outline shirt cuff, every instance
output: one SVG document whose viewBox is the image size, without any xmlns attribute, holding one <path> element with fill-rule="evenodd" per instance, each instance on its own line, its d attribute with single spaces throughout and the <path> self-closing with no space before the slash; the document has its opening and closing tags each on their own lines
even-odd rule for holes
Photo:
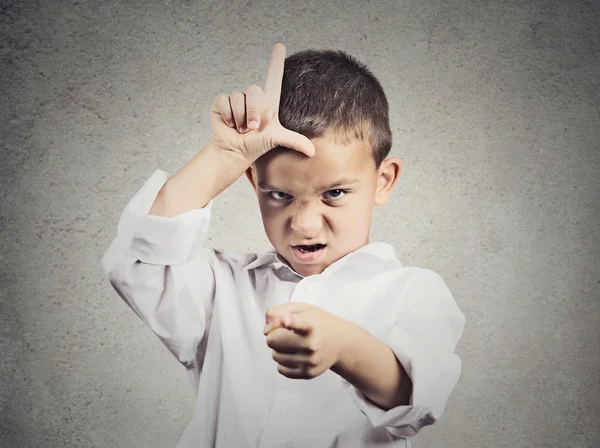
<svg viewBox="0 0 600 448">
<path fill-rule="evenodd" d="M 348 393 L 361 411 L 369 420 L 374 427 L 384 426 L 393 435 L 406 438 L 415 436 L 423 427 L 431 425 L 440 419 L 450 394 L 458 382 L 461 369 L 461 359 L 455 354 L 432 354 L 431 349 L 418 343 L 413 336 L 394 326 L 388 345 L 389 345 L 411 379 L 413 387 L 409 405 L 403 405 L 395 407 L 386 411 L 374 403 L 359 390 L 348 382 L 342 379 Z"/>
<path fill-rule="evenodd" d="M 148 214 L 159 192 L 165 183 L 173 176 L 169 173 L 158 168 L 128 203 L 121 216 L 118 226 L 118 234 L 122 242 L 128 249 L 132 256 L 145 263 L 159 265 L 173 265 L 185 263 L 203 244 L 208 233 L 213 199 L 203 208 L 187 211 L 173 217 L 149 216 Z"/>
</svg>

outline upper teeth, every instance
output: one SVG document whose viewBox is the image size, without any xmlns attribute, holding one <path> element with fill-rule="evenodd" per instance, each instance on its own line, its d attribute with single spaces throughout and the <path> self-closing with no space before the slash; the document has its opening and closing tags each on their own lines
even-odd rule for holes
<svg viewBox="0 0 600 448">
<path fill-rule="evenodd" d="M 302 245 L 298 246 L 299 250 L 304 251 L 308 250 L 312 250 L 320 248 L 323 245 L 319 244 L 314 244 L 316 245 Z"/>
</svg>

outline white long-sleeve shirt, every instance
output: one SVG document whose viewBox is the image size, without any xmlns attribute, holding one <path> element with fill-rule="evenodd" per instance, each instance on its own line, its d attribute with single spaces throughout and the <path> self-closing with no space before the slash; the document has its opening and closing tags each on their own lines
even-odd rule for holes
<svg viewBox="0 0 600 448">
<path fill-rule="evenodd" d="M 126 206 L 119 221 L 117 234 L 103 258 L 103 267 L 111 283 L 120 296 L 151 329 L 187 370 L 196 399 L 193 416 L 178 444 L 177 448 L 282 447 L 292 448 L 359 447 L 410 447 L 410 440 L 421 428 L 438 420 L 460 375 L 461 361 L 454 351 L 463 330 L 465 319 L 441 277 L 433 271 L 416 267 L 402 267 L 391 246 L 381 242 L 371 243 L 333 263 L 319 275 L 303 277 L 295 272 L 274 251 L 261 255 L 219 252 L 204 245 L 210 221 L 212 201 L 203 208 L 182 213 L 172 218 L 147 215 L 159 191 L 172 175 L 158 168 Z M 309 303 L 359 325 L 390 346 L 412 380 L 413 388 L 410 404 L 385 411 L 366 398 L 358 389 L 330 370 L 311 380 L 289 379 L 279 373 L 263 333 L 266 309 L 290 301 Z"/>
</svg>

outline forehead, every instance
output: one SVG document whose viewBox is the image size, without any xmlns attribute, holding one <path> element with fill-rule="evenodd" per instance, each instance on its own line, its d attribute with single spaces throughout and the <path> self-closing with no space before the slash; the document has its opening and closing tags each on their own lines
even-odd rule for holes
<svg viewBox="0 0 600 448">
<path fill-rule="evenodd" d="M 315 156 L 309 157 L 292 149 L 282 148 L 274 149 L 257 160 L 255 165 L 259 187 L 267 187 L 281 188 L 291 192 L 303 192 L 320 191 L 329 185 L 342 179 L 354 179 L 363 180 L 368 177 L 376 170 L 368 145 L 365 141 L 356 139 L 340 138 L 327 134 L 322 137 L 311 139 L 315 147 Z"/>
</svg>

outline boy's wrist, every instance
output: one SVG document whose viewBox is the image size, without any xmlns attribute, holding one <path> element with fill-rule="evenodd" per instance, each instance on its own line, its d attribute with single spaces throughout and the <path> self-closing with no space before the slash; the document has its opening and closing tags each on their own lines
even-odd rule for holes
<svg viewBox="0 0 600 448">
<path fill-rule="evenodd" d="M 252 163 L 249 161 L 242 155 L 233 151 L 224 150 L 213 142 L 214 141 L 210 140 L 202 150 L 211 154 L 215 160 L 220 161 L 219 166 L 224 172 L 231 173 L 238 177 L 246 171 L 250 167 Z"/>
<path fill-rule="evenodd" d="M 184 212 L 205 207 L 209 202 L 238 179 L 250 165 L 241 155 L 222 150 L 209 141 L 185 166 L 169 179 L 158 194 L 149 214 L 169 217 L 173 217 Z"/>
<path fill-rule="evenodd" d="M 340 346 L 337 359 L 330 369 L 358 389 L 374 403 L 387 410 L 399 405 L 408 404 L 412 390 L 412 382 L 397 359 L 391 348 L 357 324 L 346 320 L 339 334 Z"/>
<path fill-rule="evenodd" d="M 332 371 L 348 380 L 348 373 L 353 371 L 355 368 L 355 358 L 352 354 L 353 347 L 356 347 L 356 344 L 360 342 L 360 336 L 358 333 L 363 329 L 352 322 L 340 318 L 340 322 L 336 336 L 338 340 L 338 347 L 336 359 L 334 363 L 331 367 Z"/>
</svg>

